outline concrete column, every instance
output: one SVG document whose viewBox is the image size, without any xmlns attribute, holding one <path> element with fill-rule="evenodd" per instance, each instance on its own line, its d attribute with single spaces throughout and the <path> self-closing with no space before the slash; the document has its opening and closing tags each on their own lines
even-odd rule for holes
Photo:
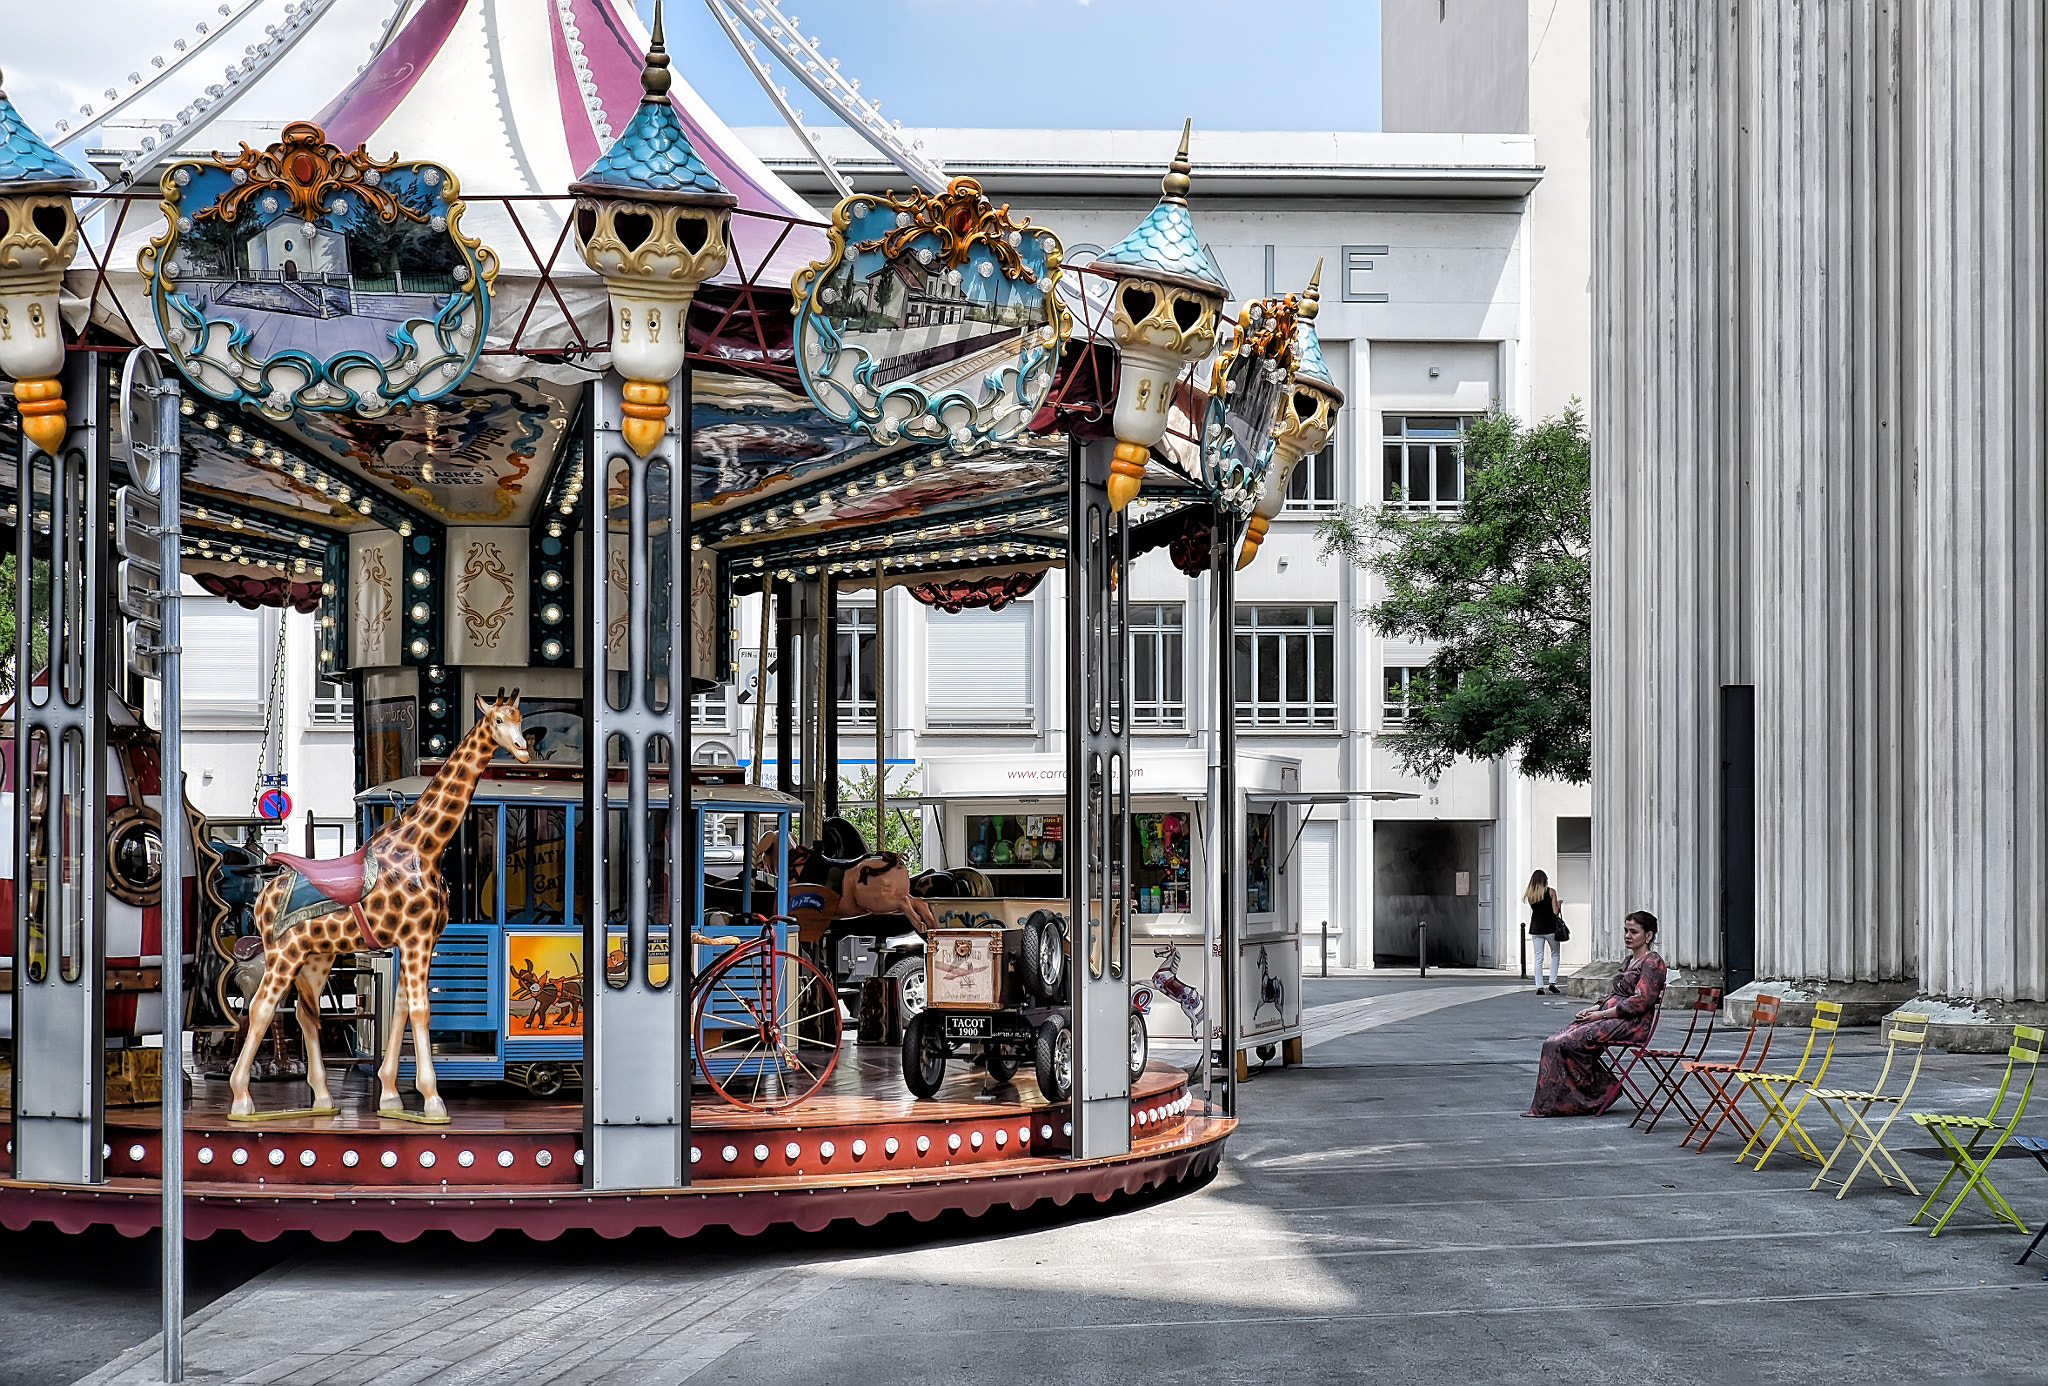
<svg viewBox="0 0 2048 1386">
<path fill-rule="evenodd" d="M 1619 918 L 1631 908 L 1648 908 L 1662 919 L 1661 951 L 1676 966 L 1718 967 L 1717 689 L 1743 677 L 1748 601 L 1744 477 L 1734 431 L 1739 419 L 1734 161 L 1737 62 L 1727 8 L 1677 0 L 1601 0 L 1594 13 L 1595 379 L 1591 408 L 1595 561 L 1593 957 L 1610 962 L 1620 957 Z"/>
<path fill-rule="evenodd" d="M 1756 686 L 1756 897 L 1758 978 L 1896 982 L 1911 975 L 1914 851 L 1912 496 L 1901 349 L 1901 137 L 1896 8 L 1839 0 L 1742 14 L 1739 310 L 1742 438 L 1735 440 L 1752 524 L 1747 569 L 1754 574 L 1748 681 Z"/>
<path fill-rule="evenodd" d="M 1912 297 L 1920 554 L 1916 640 L 1925 733 L 1919 757 L 1924 786 L 1918 868 L 1922 986 L 1933 995 L 2048 1000 L 2048 774 L 2042 738 L 2048 727 L 2048 639 L 2043 583 L 2048 577 L 2048 436 L 2043 298 L 2048 286 L 2048 230 L 2044 230 L 2044 17 L 2037 0 L 1957 0 L 1914 12 L 1906 38 L 1918 292 Z"/>
</svg>

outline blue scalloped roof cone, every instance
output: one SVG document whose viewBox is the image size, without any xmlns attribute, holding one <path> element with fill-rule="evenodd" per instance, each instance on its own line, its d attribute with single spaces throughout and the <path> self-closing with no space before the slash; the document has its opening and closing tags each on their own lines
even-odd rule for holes
<svg viewBox="0 0 2048 1386">
<path fill-rule="evenodd" d="M 1292 378 L 1297 381 L 1308 380 L 1322 387 L 1341 403 L 1345 396 L 1329 371 L 1321 350 L 1315 320 L 1319 312 L 1319 280 L 1322 263 L 1320 258 L 1298 306 L 1294 343 L 1295 359 Z"/>
<path fill-rule="evenodd" d="M 658 4 L 642 79 L 645 94 L 626 127 L 604 154 L 569 188 L 571 192 L 603 196 L 626 196 L 648 200 L 736 206 L 737 200 L 698 157 L 668 96 L 671 80 L 663 38 L 661 12 Z"/>
<path fill-rule="evenodd" d="M 1181 280 L 1223 299 L 1229 296 L 1228 285 L 1196 234 L 1186 200 L 1191 171 L 1187 156 L 1191 122 L 1185 124 L 1180 147 L 1162 183 L 1162 198 L 1153 210 L 1122 240 L 1095 258 L 1092 265 L 1113 272 L 1120 270 Z"/>
<path fill-rule="evenodd" d="M 9 190 L 88 191 L 100 187 L 100 180 L 65 159 L 35 133 L 0 89 L 0 184 Z"/>
</svg>

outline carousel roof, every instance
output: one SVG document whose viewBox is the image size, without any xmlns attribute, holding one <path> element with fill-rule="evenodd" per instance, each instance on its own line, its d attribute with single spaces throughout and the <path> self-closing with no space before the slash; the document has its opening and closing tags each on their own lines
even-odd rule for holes
<svg viewBox="0 0 2048 1386">
<path fill-rule="evenodd" d="M 729 205 L 736 200 L 699 158 L 675 108 L 667 100 L 672 80 L 662 32 L 661 13 L 657 2 L 654 29 L 641 79 L 645 93 L 624 132 L 570 189 L 578 193 L 627 194 L 660 200 Z"/>
<path fill-rule="evenodd" d="M 0 183 L 13 191 L 86 191 L 99 187 L 99 180 L 62 157 L 21 118 L 4 91 L 0 89 Z"/>
</svg>

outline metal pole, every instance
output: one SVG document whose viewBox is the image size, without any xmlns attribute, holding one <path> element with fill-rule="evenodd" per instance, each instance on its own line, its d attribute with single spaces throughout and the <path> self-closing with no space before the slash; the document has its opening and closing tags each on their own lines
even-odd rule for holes
<svg viewBox="0 0 2048 1386">
<path fill-rule="evenodd" d="M 874 851 L 886 851 L 886 725 L 884 715 L 885 698 L 886 608 L 885 570 L 882 560 L 878 558 L 875 565 L 875 587 L 873 661 L 875 740 L 875 832 Z M 854 696 L 858 702 L 858 670 L 856 666 Z"/>
<path fill-rule="evenodd" d="M 1329 960 L 1328 956 L 1329 936 L 1329 921 L 1326 919 L 1321 922 L 1322 942 L 1321 967 L 1321 976 L 1327 979 Z"/>
<path fill-rule="evenodd" d="M 1236 726 L 1235 720 L 1234 599 L 1235 561 L 1242 538 L 1242 526 L 1234 516 L 1217 507 L 1211 535 L 1213 619 L 1215 632 L 1217 715 L 1211 776 L 1211 810 L 1216 863 L 1211 875 L 1216 889 L 1219 954 L 1214 997 L 1219 997 L 1224 1041 L 1224 1114 L 1237 1115 L 1237 1056 L 1238 1014 L 1237 957 L 1243 885 L 1241 880 L 1242 826 L 1235 772 Z"/>
<path fill-rule="evenodd" d="M 1426 921 L 1418 921 L 1418 976 L 1427 977 Z"/>
<path fill-rule="evenodd" d="M 753 725 L 750 782 L 757 787 L 765 783 L 763 764 L 767 713 L 766 700 L 770 669 L 770 645 L 772 630 L 773 596 L 773 577 L 764 577 L 760 591 L 761 613 L 758 654 L 753 705 Z M 750 839 L 745 845 L 747 853 L 752 854 L 753 844 Z"/>
<path fill-rule="evenodd" d="M 1527 924 L 1523 923 L 1520 930 L 1520 975 L 1526 979 L 1529 975 L 1528 942 L 1529 937 Z"/>
<path fill-rule="evenodd" d="M 183 948 L 184 944 L 183 837 L 187 827 L 182 790 L 180 462 L 180 386 L 175 378 L 163 379 L 157 396 L 160 553 L 160 648 L 157 656 L 162 688 L 160 767 L 163 830 L 160 908 L 164 1019 L 161 1088 L 161 1213 L 163 1380 L 171 1384 L 183 1381 L 182 1331 L 185 1281 L 183 1214 Z"/>
</svg>

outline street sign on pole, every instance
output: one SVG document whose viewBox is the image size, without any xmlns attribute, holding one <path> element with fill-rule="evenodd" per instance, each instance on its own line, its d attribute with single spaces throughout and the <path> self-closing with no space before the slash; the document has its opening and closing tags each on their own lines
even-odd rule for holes
<svg viewBox="0 0 2048 1386">
<path fill-rule="evenodd" d="M 292 811 L 292 802 L 285 790 L 273 788 L 265 791 L 260 797 L 258 803 L 258 813 L 263 817 L 274 820 L 281 820 L 289 817 Z"/>
</svg>

